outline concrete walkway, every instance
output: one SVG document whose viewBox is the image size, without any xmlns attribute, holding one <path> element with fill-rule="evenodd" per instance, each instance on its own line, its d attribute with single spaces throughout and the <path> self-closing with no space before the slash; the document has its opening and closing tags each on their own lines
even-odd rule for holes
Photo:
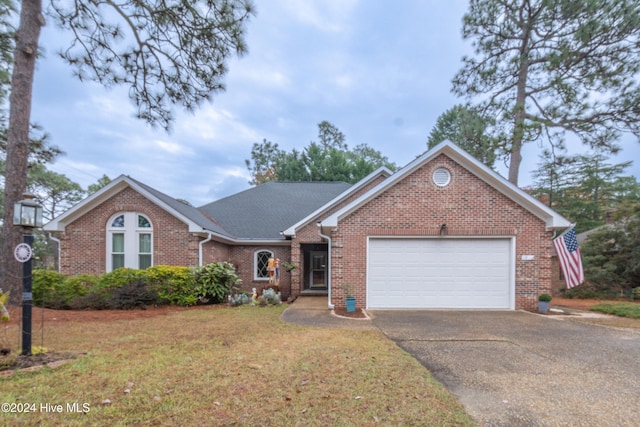
<svg viewBox="0 0 640 427">
<path fill-rule="evenodd" d="M 360 330 L 369 330 L 378 329 L 372 323 L 370 319 L 353 319 L 336 316 L 328 307 L 328 300 L 326 296 L 303 296 L 297 298 L 281 315 L 282 320 L 288 322 L 307 326 L 345 328 Z"/>
</svg>

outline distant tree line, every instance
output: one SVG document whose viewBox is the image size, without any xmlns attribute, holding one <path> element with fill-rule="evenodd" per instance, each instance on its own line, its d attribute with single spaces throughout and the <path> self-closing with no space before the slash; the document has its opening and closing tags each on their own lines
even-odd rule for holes
<svg viewBox="0 0 640 427">
<path fill-rule="evenodd" d="M 381 166 L 385 166 L 392 171 L 396 169 L 396 165 L 378 151 L 365 144 L 360 144 L 351 149 L 347 145 L 345 135 L 336 127 L 326 120 L 318 124 L 318 140 L 310 142 L 309 145 L 300 150 L 294 148 L 290 151 L 280 149 L 278 144 L 264 139 L 262 143 L 254 143 L 251 152 L 251 159 L 244 160 L 251 176 L 250 184 L 256 185 L 271 181 L 341 181 L 351 183 L 357 182 Z"/>
</svg>

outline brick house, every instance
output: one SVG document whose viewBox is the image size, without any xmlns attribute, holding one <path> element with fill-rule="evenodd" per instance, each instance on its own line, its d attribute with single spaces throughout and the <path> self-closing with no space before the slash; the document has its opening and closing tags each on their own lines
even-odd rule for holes
<svg viewBox="0 0 640 427">
<path fill-rule="evenodd" d="M 194 266 L 216 261 L 228 261 L 234 264 L 246 290 L 268 284 L 267 262 L 270 257 L 294 263 L 298 267 L 289 273 L 281 267 L 279 284 L 285 298 L 311 293 L 326 295 L 328 307 L 344 305 L 344 289 L 347 285 L 355 290 L 358 306 L 373 309 L 433 308 L 536 309 L 538 294 L 551 291 L 551 240 L 555 231 L 569 227 L 569 221 L 510 183 L 451 142 L 443 142 L 417 158 L 394 174 L 382 167 L 354 185 L 338 182 L 270 182 L 197 208 L 185 204 L 127 176 L 121 176 L 45 226 L 60 240 L 60 269 L 63 274 L 102 273 L 123 266 L 138 268 L 161 264 Z"/>
</svg>

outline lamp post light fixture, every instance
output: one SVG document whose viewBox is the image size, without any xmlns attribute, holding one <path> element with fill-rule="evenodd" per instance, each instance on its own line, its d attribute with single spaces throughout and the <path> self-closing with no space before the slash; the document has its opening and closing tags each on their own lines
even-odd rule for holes
<svg viewBox="0 0 640 427">
<path fill-rule="evenodd" d="M 34 196 L 29 194 L 24 194 L 24 199 L 14 205 L 14 215 L 13 224 L 23 228 L 23 243 L 16 246 L 14 253 L 15 259 L 23 264 L 23 277 L 22 282 L 23 286 L 22 305 L 22 355 L 31 355 L 32 315 L 32 258 L 34 238 L 32 232 L 33 228 L 42 226 L 43 208 L 34 200 Z"/>
</svg>

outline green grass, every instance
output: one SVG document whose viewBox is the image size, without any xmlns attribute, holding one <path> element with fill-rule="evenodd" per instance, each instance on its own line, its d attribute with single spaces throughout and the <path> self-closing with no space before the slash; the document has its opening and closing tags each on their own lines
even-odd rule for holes
<svg viewBox="0 0 640 427">
<path fill-rule="evenodd" d="M 4 425 L 203 425 L 298 426 L 437 425 L 473 425 L 473 421 L 450 393 L 434 380 L 426 369 L 379 332 L 305 327 L 284 323 L 278 318 L 284 307 L 250 307 L 183 310 L 169 315 L 129 320 L 44 323 L 44 346 L 55 351 L 84 350 L 88 354 L 58 369 L 16 373 L 12 378 L 0 380 L 0 402 L 36 403 L 36 413 L 2 414 Z M 40 403 L 86 405 L 91 409 L 86 413 L 46 413 L 40 410 Z M 19 336 L 19 331 L 11 331 L 8 336 Z"/>
<path fill-rule="evenodd" d="M 590 307 L 590 311 L 595 311 L 622 317 L 640 319 L 640 304 L 622 303 L 601 303 Z"/>
</svg>

